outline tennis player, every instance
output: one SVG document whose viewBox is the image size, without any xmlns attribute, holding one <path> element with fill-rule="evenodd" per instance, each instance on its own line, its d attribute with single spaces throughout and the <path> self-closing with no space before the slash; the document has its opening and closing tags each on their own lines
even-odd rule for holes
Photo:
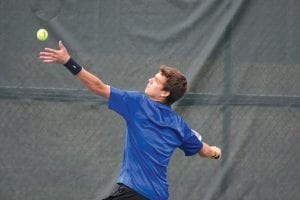
<svg viewBox="0 0 300 200">
<path fill-rule="evenodd" d="M 164 65 L 160 67 L 159 72 L 149 79 L 144 92 L 128 91 L 116 88 L 106 84 L 101 80 L 82 67 L 72 59 L 61 41 L 59 41 L 59 49 L 45 48 L 40 54 L 40 59 L 46 63 L 61 63 L 73 74 L 79 79 L 84 86 L 94 93 L 101 96 L 108 101 L 108 108 L 116 112 L 122 116 L 126 122 L 126 131 L 123 164 L 114 190 L 105 200 L 141 200 L 145 199 L 158 200 L 165 200 L 169 198 L 167 175 L 167 167 L 174 151 L 178 146 L 188 157 L 197 154 L 203 157 L 214 159 L 219 159 L 221 156 L 221 151 L 218 147 L 210 146 L 202 141 L 200 135 L 194 130 L 177 114 L 172 110 L 171 105 L 185 94 L 187 87 L 187 81 L 184 75 L 174 68 Z"/>
</svg>

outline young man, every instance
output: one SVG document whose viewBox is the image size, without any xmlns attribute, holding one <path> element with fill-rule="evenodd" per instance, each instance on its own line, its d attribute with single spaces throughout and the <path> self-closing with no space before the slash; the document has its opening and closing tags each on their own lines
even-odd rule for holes
<svg viewBox="0 0 300 200">
<path fill-rule="evenodd" d="M 126 122 L 126 132 L 123 163 L 118 181 L 115 189 L 107 199 L 126 199 L 131 200 L 146 199 L 163 200 L 168 199 L 167 167 L 173 152 L 178 147 L 183 150 L 186 156 L 190 156 L 198 153 L 200 156 L 215 159 L 221 158 L 221 150 L 217 147 L 208 145 L 201 140 L 201 136 L 195 131 L 191 129 L 185 121 L 171 109 L 170 105 L 183 96 L 187 88 L 187 81 L 183 74 L 173 68 L 163 65 L 157 74 L 148 80 L 148 83 L 145 89 L 145 93 L 121 90 L 113 87 L 104 83 L 98 78 L 83 68 L 72 59 L 60 40 L 58 50 L 47 48 L 42 52 L 40 52 L 40 58 L 46 63 L 61 63 L 80 80 L 83 85 L 96 94 L 108 100 L 108 107 L 122 116 Z"/>
</svg>

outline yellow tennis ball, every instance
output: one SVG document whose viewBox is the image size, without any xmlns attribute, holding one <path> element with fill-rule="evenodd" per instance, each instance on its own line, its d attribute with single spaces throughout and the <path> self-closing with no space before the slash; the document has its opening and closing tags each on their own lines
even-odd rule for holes
<svg viewBox="0 0 300 200">
<path fill-rule="evenodd" d="M 37 32 L 37 38 L 39 41 L 43 41 L 47 40 L 48 36 L 48 33 L 46 29 L 39 29 Z"/>
</svg>

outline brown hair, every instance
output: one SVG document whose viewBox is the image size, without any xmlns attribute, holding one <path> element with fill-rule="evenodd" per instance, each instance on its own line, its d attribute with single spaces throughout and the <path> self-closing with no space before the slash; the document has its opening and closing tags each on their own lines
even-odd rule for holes
<svg viewBox="0 0 300 200">
<path fill-rule="evenodd" d="M 181 72 L 174 68 L 166 65 L 162 65 L 161 67 L 160 65 L 160 71 L 162 75 L 166 77 L 166 82 L 164 85 L 164 90 L 169 91 L 170 93 L 170 95 L 166 98 L 166 102 L 164 102 L 168 105 L 170 105 L 182 97 L 185 93 L 187 89 L 187 82 L 186 78 Z"/>
</svg>

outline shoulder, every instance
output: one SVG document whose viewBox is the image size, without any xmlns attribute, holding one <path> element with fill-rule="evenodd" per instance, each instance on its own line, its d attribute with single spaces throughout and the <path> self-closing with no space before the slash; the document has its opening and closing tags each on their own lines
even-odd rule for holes
<svg viewBox="0 0 300 200">
<path fill-rule="evenodd" d="M 136 91 L 127 90 L 121 89 L 114 87 L 111 86 L 110 93 L 110 101 L 115 100 L 121 100 L 125 101 L 136 100 L 142 99 L 144 98 L 144 94 L 142 92 Z"/>
<path fill-rule="evenodd" d="M 138 96 L 142 96 L 143 94 L 143 93 L 138 91 L 130 90 L 121 89 L 116 87 L 110 86 L 110 92 L 111 94 L 122 95 Z"/>
</svg>

